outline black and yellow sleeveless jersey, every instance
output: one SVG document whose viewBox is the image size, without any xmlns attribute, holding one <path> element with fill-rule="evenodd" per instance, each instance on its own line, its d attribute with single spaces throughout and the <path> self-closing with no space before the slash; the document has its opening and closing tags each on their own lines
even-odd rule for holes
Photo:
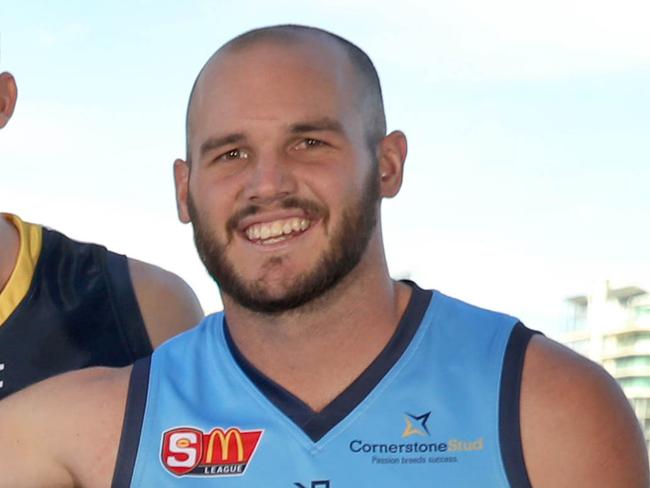
<svg viewBox="0 0 650 488">
<path fill-rule="evenodd" d="M 153 351 L 147 334 L 130 277 L 126 257 L 109 251 L 103 246 L 75 241 L 56 231 L 25 222 L 11 214 L 1 214 L 0 218 L 8 219 L 19 231 L 20 247 L 17 262 L 5 287 L 0 293 L 0 399 L 33 383 L 62 372 L 93 366 L 125 366 Z"/>
</svg>

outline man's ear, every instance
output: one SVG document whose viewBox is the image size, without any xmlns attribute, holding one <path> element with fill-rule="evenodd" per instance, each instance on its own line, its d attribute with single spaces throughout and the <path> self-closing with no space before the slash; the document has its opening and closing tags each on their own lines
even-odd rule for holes
<svg viewBox="0 0 650 488">
<path fill-rule="evenodd" d="M 191 222 L 190 215 L 188 209 L 189 188 L 190 170 L 189 163 L 180 159 L 176 159 L 173 166 L 176 198 L 177 211 L 179 219 L 182 223 L 187 223 Z"/>
<path fill-rule="evenodd" d="M 17 96 L 17 87 L 13 77 L 9 72 L 0 73 L 0 128 L 4 127 L 12 116 L 15 107 Z"/>
<path fill-rule="evenodd" d="M 378 158 L 380 181 L 380 196 L 387 198 L 394 197 L 400 190 L 402 183 L 404 166 L 407 153 L 407 143 L 406 136 L 400 131 L 393 131 L 382 139 L 378 146 Z"/>
</svg>

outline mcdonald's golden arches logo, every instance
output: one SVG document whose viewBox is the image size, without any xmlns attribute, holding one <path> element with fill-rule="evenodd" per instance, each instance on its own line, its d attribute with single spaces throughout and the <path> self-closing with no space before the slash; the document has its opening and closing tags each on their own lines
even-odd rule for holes
<svg viewBox="0 0 650 488">
<path fill-rule="evenodd" d="M 238 476 L 243 475 L 257 447 L 263 433 L 262 429 L 245 431 L 235 427 L 224 428 L 216 427 L 207 433 L 192 427 L 177 427 L 163 433 L 161 459 L 164 466 L 168 471 L 177 476 Z"/>
</svg>

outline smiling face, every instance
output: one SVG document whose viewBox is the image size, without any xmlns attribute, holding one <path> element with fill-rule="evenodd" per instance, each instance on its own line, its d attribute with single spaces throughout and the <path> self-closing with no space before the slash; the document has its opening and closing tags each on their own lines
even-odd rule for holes
<svg viewBox="0 0 650 488">
<path fill-rule="evenodd" d="M 177 160 L 175 170 L 180 219 L 193 224 L 198 251 L 207 268 L 225 295 L 246 308 L 267 313 L 280 312 L 301 306 L 331 289 L 361 261 L 370 241 L 379 241 L 376 223 L 380 196 L 380 180 L 377 162 L 367 143 L 362 104 L 361 83 L 345 52 L 334 42 L 318 38 L 306 38 L 299 43 L 260 42 L 219 53 L 206 67 L 197 84 L 191 107 L 189 145 L 191 164 Z"/>
</svg>

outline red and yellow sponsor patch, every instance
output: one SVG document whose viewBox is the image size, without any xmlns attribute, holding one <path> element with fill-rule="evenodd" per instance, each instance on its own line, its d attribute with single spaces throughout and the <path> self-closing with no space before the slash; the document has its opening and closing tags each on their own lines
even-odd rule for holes
<svg viewBox="0 0 650 488">
<path fill-rule="evenodd" d="M 179 427 L 163 432 L 161 457 L 164 467 L 176 476 L 192 475 L 197 476 L 238 476 L 243 475 L 257 447 L 264 430 L 250 430 L 246 431 L 233 427 L 225 428 L 217 427 L 206 433 L 193 427 Z"/>
</svg>

